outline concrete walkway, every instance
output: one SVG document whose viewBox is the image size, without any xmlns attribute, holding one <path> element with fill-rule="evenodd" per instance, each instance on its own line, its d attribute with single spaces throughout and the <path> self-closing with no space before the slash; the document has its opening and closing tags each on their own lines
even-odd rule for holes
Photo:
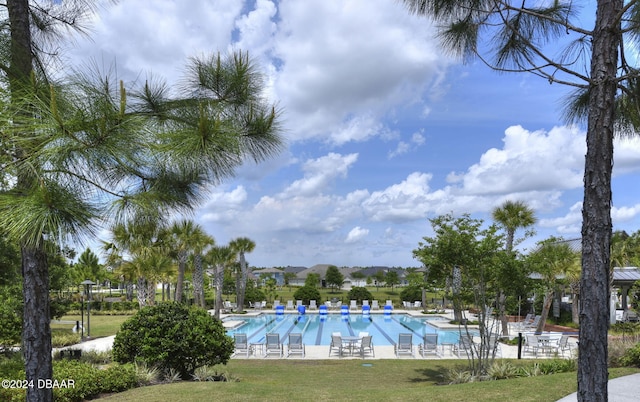
<svg viewBox="0 0 640 402">
<path fill-rule="evenodd" d="M 640 400 L 640 374 L 631 375 L 620 377 L 610 380 L 608 384 L 608 402 L 636 402 Z M 558 402 L 577 402 L 577 393 L 573 393 L 559 400 Z"/>
</svg>

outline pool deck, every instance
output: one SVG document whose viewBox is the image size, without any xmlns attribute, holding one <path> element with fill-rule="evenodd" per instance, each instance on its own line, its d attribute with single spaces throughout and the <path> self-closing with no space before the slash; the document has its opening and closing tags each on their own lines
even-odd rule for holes
<svg viewBox="0 0 640 402">
<path fill-rule="evenodd" d="M 451 349 L 451 345 L 446 345 L 441 348 L 441 356 L 430 356 L 423 358 L 419 353 L 416 345 L 414 356 L 406 355 L 399 357 L 395 356 L 394 346 L 376 346 L 374 337 L 373 341 L 375 357 L 366 356 L 366 359 L 411 359 L 415 358 L 424 359 L 466 359 L 466 356 L 458 357 Z M 305 347 L 305 358 L 297 355 L 286 358 L 291 359 L 360 359 L 360 356 L 347 356 L 339 357 L 334 354 L 329 357 L 329 345 L 310 345 Z M 114 340 L 114 336 L 91 339 L 78 344 L 55 350 L 73 349 L 104 351 L 111 349 Z M 518 349 L 516 345 L 508 345 L 501 343 L 498 358 L 508 358 L 517 359 Z M 416 317 L 424 318 L 426 315 L 416 310 L 394 310 L 393 314 L 409 314 Z M 431 323 L 440 328 L 452 328 L 457 329 L 458 325 L 451 324 L 447 321 L 435 321 Z M 275 310 L 264 309 L 257 311 L 249 311 L 242 316 L 254 316 L 263 313 L 275 313 Z M 257 353 L 249 356 L 233 356 L 234 359 L 265 359 L 261 354 Z M 523 354 L 521 358 L 546 358 L 550 356 L 532 356 Z M 452 320 L 452 312 L 448 311 L 443 314 L 437 314 Z M 511 328 L 510 333 L 514 336 L 518 333 L 514 324 L 510 324 Z M 572 337 L 569 341 L 575 346 L 578 338 Z M 227 321 L 224 326 L 232 326 L 239 324 Z M 223 314 L 220 318 L 227 318 L 235 314 Z M 333 311 L 329 314 L 340 314 L 340 311 Z M 370 314 L 382 314 L 382 311 L 378 312 L 374 311 Z M 278 358 L 269 355 L 266 359 Z M 285 313 L 296 313 L 298 312 L 289 311 Z M 286 356 L 286 340 L 284 347 Z"/>
<path fill-rule="evenodd" d="M 365 359 L 411 359 L 415 358 L 424 359 L 466 359 L 466 356 L 458 357 L 453 351 L 451 345 L 442 345 L 440 356 L 430 355 L 426 357 L 421 356 L 416 345 L 413 357 L 409 355 L 396 356 L 393 346 L 376 346 L 374 337 L 373 341 L 375 357 L 367 355 Z M 360 359 L 360 356 L 346 356 L 338 357 L 335 353 L 329 356 L 329 345 L 307 345 L 305 349 L 305 357 L 295 355 L 285 358 L 290 359 Z M 429 324 L 442 329 L 459 329 L 458 324 L 452 324 L 448 321 L 453 320 L 453 311 L 447 310 L 443 313 L 433 314 L 433 316 L 441 316 L 448 319 L 441 321 L 434 320 Z M 501 343 L 498 358 L 518 359 L 518 345 L 508 345 Z M 407 314 L 421 319 L 430 316 L 418 310 L 393 309 L 393 314 Z M 274 309 L 263 309 L 261 310 L 246 310 L 242 316 L 256 316 L 263 313 L 270 314 L 276 314 Z M 233 356 L 233 358 L 244 359 L 265 359 L 259 352 L 248 357 L 244 355 Z M 226 320 L 225 327 L 232 328 L 242 323 L 234 320 Z M 510 334 L 515 337 L 518 333 L 516 323 L 510 323 Z M 521 354 L 522 358 L 545 358 L 554 357 L 545 355 L 535 356 Z M 569 341 L 577 349 L 577 337 L 573 337 Z M 341 310 L 329 310 L 329 314 L 341 315 Z M 369 312 L 371 314 L 384 314 L 383 309 Z M 294 310 L 285 310 L 285 314 L 299 314 Z M 221 318 L 232 317 L 236 314 L 221 314 Z M 317 310 L 307 311 L 308 314 L 318 314 Z M 360 311 L 352 311 L 352 314 L 361 314 Z M 284 341 L 285 355 L 286 357 L 286 341 Z M 268 356 L 267 359 L 279 357 Z"/>
</svg>

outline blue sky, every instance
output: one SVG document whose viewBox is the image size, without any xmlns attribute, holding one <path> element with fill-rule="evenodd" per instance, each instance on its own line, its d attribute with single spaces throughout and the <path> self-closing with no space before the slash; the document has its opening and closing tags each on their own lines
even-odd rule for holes
<svg viewBox="0 0 640 402">
<path fill-rule="evenodd" d="M 428 219 L 445 213 L 466 214 L 489 222 L 491 210 L 508 199 L 528 202 L 537 215 L 536 236 L 521 245 L 524 249 L 551 235 L 575 238 L 580 236 L 583 165 L 585 151 L 584 128 L 564 126 L 560 104 L 568 89 L 527 74 L 497 74 L 479 63 L 463 64 L 447 56 L 439 47 L 430 21 L 411 15 L 395 0 L 255 0 L 191 0 L 187 3 L 167 0 L 122 0 L 101 10 L 94 18 L 91 40 L 78 38 L 70 57 L 79 63 L 91 58 L 107 66 L 116 61 L 119 75 L 125 79 L 143 79 L 151 72 L 171 83 L 179 81 L 185 61 L 191 56 L 242 49 L 258 62 L 267 82 L 266 95 L 281 107 L 287 148 L 279 157 L 257 166 L 248 162 L 235 177 L 212 189 L 209 199 L 193 216 L 220 245 L 240 236 L 250 237 L 258 246 L 247 258 L 255 266 L 311 265 L 322 263 L 351 266 L 420 266 L 411 256 L 422 237 L 432 235 Z M 640 195 L 638 184 L 640 168 L 640 140 L 616 141 L 613 216 L 614 228 L 633 232 L 639 229 Z"/>
</svg>

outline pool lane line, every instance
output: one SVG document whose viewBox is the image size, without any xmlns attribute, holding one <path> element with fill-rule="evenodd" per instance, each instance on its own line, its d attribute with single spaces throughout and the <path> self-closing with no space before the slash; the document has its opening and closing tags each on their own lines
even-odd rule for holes
<svg viewBox="0 0 640 402">
<path fill-rule="evenodd" d="M 276 325 L 269 330 L 267 330 L 267 327 L 275 321 L 277 321 L 277 315 L 276 317 L 269 319 L 269 321 L 265 323 L 265 324 L 261 326 L 249 336 L 248 335 L 248 339 L 250 339 L 255 336 L 259 334 L 262 331 L 264 331 L 264 336 L 263 336 L 256 341 L 260 342 L 264 342 L 266 339 L 266 333 L 268 332 L 272 332 L 282 325 L 286 322 L 286 319 L 279 323 L 276 322 Z"/>
<path fill-rule="evenodd" d="M 318 331 L 316 337 L 315 345 L 321 345 L 323 330 L 324 324 L 324 320 L 320 319 L 319 322 Z"/>
<path fill-rule="evenodd" d="M 396 341 L 395 341 L 388 335 L 384 329 L 377 324 L 374 320 L 371 320 L 371 324 L 387 339 L 390 345 L 396 345 Z"/>
</svg>

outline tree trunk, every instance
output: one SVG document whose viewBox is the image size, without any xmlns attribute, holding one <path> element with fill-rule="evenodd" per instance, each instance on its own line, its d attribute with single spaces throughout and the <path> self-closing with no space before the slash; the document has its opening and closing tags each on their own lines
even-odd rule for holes
<svg viewBox="0 0 640 402">
<path fill-rule="evenodd" d="M 536 333 L 540 333 L 544 331 L 544 329 L 553 300 L 554 292 L 553 290 L 548 290 L 545 294 L 543 305 L 541 313 L 541 318 L 536 329 Z"/>
<path fill-rule="evenodd" d="M 30 247 L 22 246 L 22 255 L 23 294 L 24 302 L 23 325 L 22 337 L 26 379 L 36 384 L 39 379 L 52 379 L 52 367 L 49 292 L 49 275 L 46 254 L 42 246 L 38 247 Z M 53 401 L 52 389 L 34 386 L 27 389 L 27 402 Z"/>
<path fill-rule="evenodd" d="M 148 288 L 147 280 L 143 277 L 139 277 L 137 281 L 136 294 L 139 305 L 139 308 L 144 308 L 147 304 L 148 298 L 147 294 Z"/>
<path fill-rule="evenodd" d="M 579 293 L 574 293 L 572 297 L 572 322 L 575 324 L 579 325 L 580 322 L 579 317 L 579 311 L 580 302 Z"/>
<path fill-rule="evenodd" d="M 195 304 L 205 309 L 204 288 L 204 277 L 202 265 L 202 258 L 200 254 L 196 254 L 194 257 L 194 271 L 193 276 L 194 292 Z"/>
<path fill-rule="evenodd" d="M 247 264 L 245 258 L 244 253 L 240 253 L 239 255 L 241 271 L 239 285 L 236 290 L 237 294 L 237 306 L 238 312 L 243 312 L 244 307 L 244 303 L 246 291 L 246 287 L 248 275 L 248 271 Z"/>
<path fill-rule="evenodd" d="M 596 19 L 593 37 L 588 110 L 587 151 L 585 163 L 582 237 L 582 259 L 579 348 L 578 359 L 578 401 L 608 401 L 607 339 L 609 323 L 609 284 L 610 244 L 612 227 L 610 212 L 612 199 L 611 192 L 611 179 L 613 155 L 613 139 L 618 51 L 620 40 L 620 21 L 617 19 L 623 6 L 623 0 L 599 0 L 597 4 Z"/>
<path fill-rule="evenodd" d="M 24 306 L 23 312 L 22 349 L 25 365 L 25 379 L 37 385 L 38 379 L 52 379 L 52 367 L 49 292 L 49 272 L 42 238 L 32 240 L 39 242 L 37 246 L 21 244 Z M 28 0 L 7 0 L 6 5 L 10 26 L 10 65 L 7 72 L 12 101 L 17 103 L 21 99 L 23 89 L 30 81 L 33 69 L 33 54 Z M 33 386 L 27 388 L 26 402 L 48 402 L 54 400 L 51 388 Z M 19 191 L 30 186 L 29 180 L 19 171 L 16 186 Z M 23 157 L 23 150 L 15 149 L 17 159 Z M 14 123 L 19 124 L 20 118 L 16 118 Z M 21 113 L 28 114 L 26 109 Z M 26 131 L 25 136 L 31 135 Z"/>
<path fill-rule="evenodd" d="M 215 318 L 220 319 L 220 311 L 222 307 L 223 301 L 222 290 L 223 286 L 224 268 L 223 264 L 216 264 L 215 279 L 216 300 L 214 314 Z"/>
<path fill-rule="evenodd" d="M 183 302 L 183 293 L 185 272 L 186 268 L 187 254 L 185 251 L 179 251 L 178 258 L 178 272 L 176 289 L 174 293 L 175 301 L 179 302 Z"/>
<path fill-rule="evenodd" d="M 509 336 L 509 331 L 508 320 L 506 314 L 506 301 L 507 297 L 503 290 L 500 290 L 497 300 L 498 314 L 501 323 L 502 333 L 503 336 Z"/>
<path fill-rule="evenodd" d="M 125 284 L 125 286 L 126 300 L 129 302 L 133 301 L 133 297 L 134 289 L 133 283 L 131 281 L 127 281 Z"/>
<path fill-rule="evenodd" d="M 148 299 L 147 305 L 152 306 L 156 305 L 155 304 L 156 290 L 157 284 L 155 280 L 149 280 L 147 283 L 147 301 Z"/>
</svg>

